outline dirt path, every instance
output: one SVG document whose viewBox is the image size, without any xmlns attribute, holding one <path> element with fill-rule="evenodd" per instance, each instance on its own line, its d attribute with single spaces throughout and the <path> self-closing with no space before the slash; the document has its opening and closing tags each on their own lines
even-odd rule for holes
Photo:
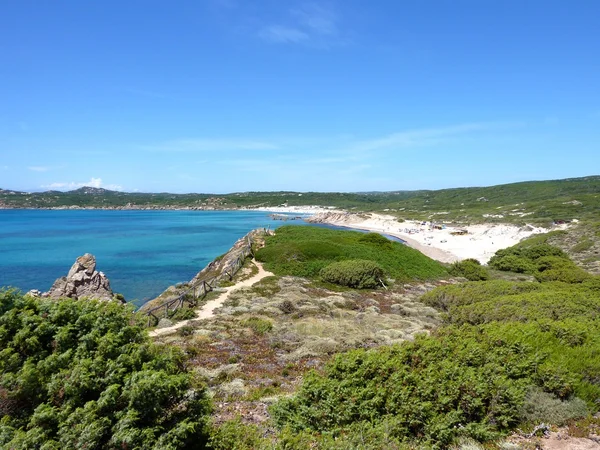
<svg viewBox="0 0 600 450">
<path fill-rule="evenodd" d="M 214 311 L 222 306 L 232 292 L 242 288 L 249 287 L 266 277 L 273 275 L 271 272 L 265 271 L 260 263 L 253 259 L 252 262 L 258 269 L 258 273 L 250 278 L 240 282 L 229 288 L 213 300 L 207 302 L 201 309 L 196 311 L 197 316 L 193 319 L 185 320 L 177 323 L 169 327 L 161 328 L 148 332 L 151 337 L 169 334 L 184 326 L 188 325 L 191 322 L 197 320 L 210 318 L 214 316 Z"/>
</svg>

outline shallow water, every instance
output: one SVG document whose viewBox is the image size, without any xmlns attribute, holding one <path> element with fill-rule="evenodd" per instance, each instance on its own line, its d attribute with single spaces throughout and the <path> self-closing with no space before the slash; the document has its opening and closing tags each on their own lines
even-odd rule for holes
<svg viewBox="0 0 600 450">
<path fill-rule="evenodd" d="M 86 253 L 95 254 L 97 261 L 97 270 L 103 271 L 110 280 L 112 289 L 123 294 L 127 300 L 138 306 L 159 294 L 170 285 L 189 280 L 215 257 L 226 252 L 237 240 L 252 229 L 269 226 L 273 228 L 291 222 L 273 221 L 266 212 L 250 211 L 133 211 L 111 210 L 0 210 L 0 286 L 13 286 L 25 291 L 32 289 L 47 291 L 58 277 L 65 276 L 77 257 Z"/>
</svg>

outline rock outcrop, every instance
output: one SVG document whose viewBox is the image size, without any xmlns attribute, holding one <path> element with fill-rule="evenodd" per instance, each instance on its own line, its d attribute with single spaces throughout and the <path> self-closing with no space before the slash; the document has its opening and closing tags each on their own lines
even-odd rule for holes
<svg viewBox="0 0 600 450">
<path fill-rule="evenodd" d="M 86 297 L 86 298 L 104 300 L 113 300 L 114 294 L 110 286 L 110 282 L 104 273 L 96 270 L 96 260 L 93 254 L 86 253 L 78 258 L 69 271 L 67 276 L 57 279 L 49 291 L 43 295 L 46 297 L 55 298 L 68 297 L 76 299 Z"/>
</svg>

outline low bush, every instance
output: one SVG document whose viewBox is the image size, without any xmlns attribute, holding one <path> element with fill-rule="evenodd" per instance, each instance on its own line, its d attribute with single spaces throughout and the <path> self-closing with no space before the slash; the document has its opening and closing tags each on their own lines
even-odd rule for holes
<svg viewBox="0 0 600 450">
<path fill-rule="evenodd" d="M 465 259 L 465 260 L 453 263 L 449 269 L 449 273 L 453 276 L 461 277 L 465 278 L 470 281 L 481 281 L 489 279 L 489 274 L 487 270 L 483 267 L 481 265 L 479 261 L 475 259 Z"/>
<path fill-rule="evenodd" d="M 558 425 L 563 425 L 571 420 L 586 417 L 589 413 L 589 409 L 584 401 L 576 397 L 569 400 L 561 400 L 554 395 L 543 391 L 538 387 L 531 387 L 527 393 L 520 414 L 524 421 L 532 424 L 547 423 Z"/>
<path fill-rule="evenodd" d="M 325 281 L 331 283 L 358 289 L 371 289 L 376 288 L 380 283 L 380 279 L 385 275 L 383 270 L 376 262 L 365 260 L 347 260 L 333 263 L 321 270 L 320 276 Z"/>
<path fill-rule="evenodd" d="M 525 242 L 512 247 L 498 251 L 490 260 L 489 265 L 499 270 L 531 274 L 540 282 L 559 281 L 567 283 L 581 283 L 591 278 L 592 276 L 579 267 L 561 250 L 545 243 L 532 245 Z"/>
<path fill-rule="evenodd" d="M 257 334 L 262 335 L 272 330 L 273 328 L 273 323 L 269 320 L 258 317 L 253 316 L 246 319 L 240 323 L 244 326 L 250 328 Z"/>
<path fill-rule="evenodd" d="M 531 261 L 526 258 L 510 254 L 504 255 L 500 255 L 497 254 L 489 260 L 489 266 L 498 270 L 519 273 L 525 273 L 530 274 L 535 271 L 535 265 Z"/>
<path fill-rule="evenodd" d="M 195 310 L 188 307 L 181 307 L 183 308 L 178 308 L 175 312 L 171 317 L 172 320 L 176 320 L 176 321 L 193 319 L 197 316 Z"/>
<path fill-rule="evenodd" d="M 102 449 L 106 448 L 187 449 L 202 447 L 206 441 L 209 404 L 204 388 L 197 385 L 184 366 L 184 355 L 173 348 L 160 347 L 151 343 L 145 330 L 137 324 L 130 308 L 119 303 L 64 299 L 60 300 L 37 299 L 9 290 L 0 293 L 0 449 L 30 449 L 41 448 L 49 450 L 72 448 Z"/>
</svg>

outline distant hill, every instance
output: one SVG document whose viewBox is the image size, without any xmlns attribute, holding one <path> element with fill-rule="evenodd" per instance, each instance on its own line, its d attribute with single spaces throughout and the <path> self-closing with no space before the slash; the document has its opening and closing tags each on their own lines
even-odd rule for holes
<svg viewBox="0 0 600 450">
<path fill-rule="evenodd" d="M 600 210 L 600 175 L 558 180 L 532 181 L 485 187 L 470 187 L 434 190 L 351 193 L 292 192 L 243 192 L 220 195 L 196 193 L 182 194 L 160 193 L 127 193 L 91 187 L 84 187 L 68 192 L 53 191 L 30 193 L 0 189 L 0 208 L 106 208 L 170 209 L 188 208 L 193 209 L 230 209 L 243 208 L 311 205 L 328 206 L 358 211 L 385 212 L 409 219 L 434 219 L 470 222 L 488 221 L 509 222 L 546 222 L 579 219 L 596 219 Z"/>
</svg>

